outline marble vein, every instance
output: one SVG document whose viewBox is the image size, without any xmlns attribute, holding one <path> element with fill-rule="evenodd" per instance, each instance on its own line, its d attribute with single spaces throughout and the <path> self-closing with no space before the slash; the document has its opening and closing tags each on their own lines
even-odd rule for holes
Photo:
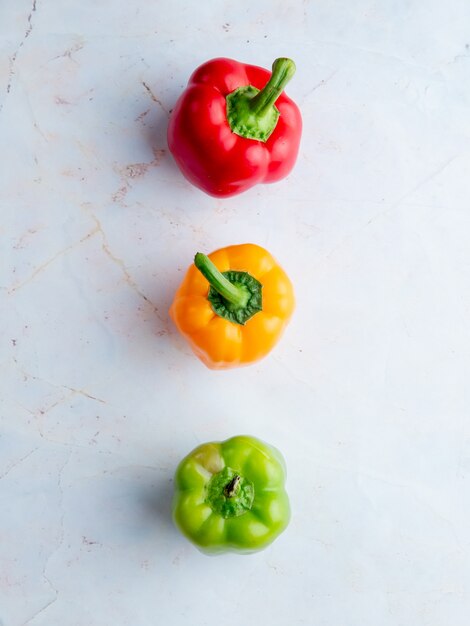
<svg viewBox="0 0 470 626">
<path fill-rule="evenodd" d="M 17 460 L 8 467 L 7 470 L 0 474 L 0 481 L 4 478 L 15 468 L 28 458 L 37 450 L 38 450 L 38 446 L 37 446 L 31 450 L 26 454 L 24 456 Z"/>
<path fill-rule="evenodd" d="M 454 56 L 451 60 L 444 64 L 447 66 L 450 66 L 455 64 L 462 60 L 465 60 L 470 59 L 470 44 L 466 44 L 465 47 L 466 53 L 464 54 L 458 54 Z"/>
<path fill-rule="evenodd" d="M 358 228 L 344 236 L 339 243 L 332 248 L 329 252 L 327 252 L 324 258 L 326 262 L 341 249 L 345 244 L 349 240 L 363 230 L 368 227 L 377 220 L 389 214 L 393 211 L 409 198 L 413 196 L 417 191 L 439 175 L 457 159 L 461 155 L 457 154 L 448 159 L 437 168 L 427 175 L 390 205 L 375 214 L 360 228 Z"/>
<path fill-rule="evenodd" d="M 165 107 L 161 101 L 153 92 L 149 85 L 144 81 L 142 81 L 142 85 L 149 95 L 152 101 L 158 105 L 159 105 L 166 115 L 169 116 L 170 114 L 169 110 Z"/>
<path fill-rule="evenodd" d="M 39 416 L 38 412 L 34 412 L 17 401 L 16 404 L 24 411 L 33 416 L 35 420 L 37 431 L 41 439 L 49 444 L 72 450 L 77 449 L 90 450 L 90 446 L 76 443 L 74 442 L 61 441 L 56 439 L 52 439 L 43 433 L 38 422 Z M 115 452 L 111 450 L 93 448 L 94 453 L 98 454 L 114 456 L 119 456 L 120 452 Z M 71 397 L 72 396 L 68 396 L 63 398 L 47 408 L 43 413 L 39 413 L 41 417 L 51 410 Z"/>
<path fill-rule="evenodd" d="M 10 295 L 22 288 L 33 280 L 59 258 L 89 239 L 99 232 L 99 229 L 95 228 L 85 236 L 56 253 L 49 259 L 34 269 L 34 271 L 24 280 L 9 288 L 8 293 Z"/>
<path fill-rule="evenodd" d="M 272 356 L 272 359 L 278 363 L 288 374 L 294 381 L 306 387 L 311 391 L 313 391 L 313 388 L 309 382 L 297 376 L 285 362 L 275 356 Z"/>
<path fill-rule="evenodd" d="M 323 79 L 319 82 L 314 85 L 311 89 L 307 91 L 303 98 L 303 102 L 305 102 L 311 94 L 320 88 L 325 86 L 339 71 L 339 69 L 335 69 L 334 71 L 330 73 L 327 77 Z"/>
<path fill-rule="evenodd" d="M 84 42 L 83 38 L 79 37 L 78 41 L 68 48 L 62 53 L 50 59 L 52 61 L 63 58 L 66 58 L 78 65 L 78 61 L 72 56 L 84 48 Z"/>
<path fill-rule="evenodd" d="M 8 80 L 6 88 L 6 95 L 10 94 L 12 85 L 13 78 L 15 74 L 15 67 L 19 52 L 32 32 L 33 30 L 33 15 L 37 9 L 37 0 L 33 0 L 31 8 L 27 18 L 27 26 L 24 34 L 22 39 L 16 48 L 9 60 L 9 65 Z M 0 105 L 0 112 L 2 111 L 4 104 L 4 100 Z"/>
<path fill-rule="evenodd" d="M 64 529 L 64 523 L 65 513 L 63 509 L 64 492 L 62 484 L 62 479 L 63 473 L 70 460 L 73 453 L 72 450 L 70 450 L 65 461 L 59 471 L 56 485 L 59 492 L 59 509 L 60 513 L 59 538 L 57 545 L 53 549 L 47 558 L 44 564 L 42 574 L 43 578 L 55 596 L 23 623 L 23 626 L 29 624 L 41 614 L 42 614 L 53 604 L 58 600 L 59 594 L 59 590 L 53 583 L 47 573 L 48 567 L 52 558 L 60 549 L 63 544 L 65 532 Z"/>
<path fill-rule="evenodd" d="M 132 181 L 141 177 L 145 176 L 150 168 L 159 166 L 161 161 L 167 150 L 160 148 L 161 149 L 154 148 L 153 151 L 154 158 L 149 162 L 140 162 L 132 163 L 122 166 L 115 164 L 113 168 L 121 179 L 121 186 L 117 191 L 112 194 L 112 198 L 113 202 L 122 203 L 129 190 L 132 186 Z"/>
<path fill-rule="evenodd" d="M 56 593 L 55 597 L 48 601 L 47 604 L 42 607 L 37 611 L 30 617 L 25 621 L 22 624 L 22 626 L 26 626 L 32 622 L 35 619 L 42 613 L 43 613 L 53 604 L 57 601 L 59 592 L 54 587 L 54 589 Z M 50 581 L 48 581 L 49 583 L 50 585 Z"/>
<path fill-rule="evenodd" d="M 407 199 L 413 195 L 417 191 L 423 187 L 439 175 L 457 159 L 459 155 L 457 154 L 447 160 L 434 170 L 427 175 L 408 191 L 404 194 L 388 207 L 370 218 L 365 226 L 367 226 L 374 222 L 377 219 L 387 214 L 395 209 L 403 203 Z"/>
<path fill-rule="evenodd" d="M 96 225 L 96 232 L 99 232 L 102 239 L 102 250 L 113 263 L 118 266 L 122 273 L 126 284 L 142 299 L 149 305 L 154 313 L 160 318 L 158 308 L 143 292 L 132 277 L 127 268 L 123 260 L 115 255 L 110 248 L 106 235 L 99 220 L 94 214 L 90 213 L 91 218 L 93 219 Z"/>
<path fill-rule="evenodd" d="M 28 372 L 22 367 L 18 363 L 16 359 L 14 359 L 19 371 L 23 375 L 25 380 L 32 379 L 46 384 L 58 389 L 64 389 L 72 392 L 66 396 L 69 397 L 76 394 L 81 395 L 87 398 L 92 400 L 104 404 L 108 403 L 104 400 L 95 396 L 83 389 L 75 388 L 68 385 L 57 383 L 52 382 L 43 378 L 36 376 Z M 49 410 L 54 407 L 52 406 L 47 409 Z"/>
</svg>

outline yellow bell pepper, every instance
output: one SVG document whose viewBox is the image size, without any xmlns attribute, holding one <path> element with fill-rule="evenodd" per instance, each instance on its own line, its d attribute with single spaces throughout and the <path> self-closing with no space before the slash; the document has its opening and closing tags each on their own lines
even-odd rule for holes
<svg viewBox="0 0 470 626">
<path fill-rule="evenodd" d="M 198 252 L 176 294 L 170 310 L 170 315 L 179 331 L 188 341 L 195 354 L 211 369 L 224 369 L 246 365 L 256 362 L 268 354 L 278 341 L 294 310 L 294 297 L 292 285 L 288 277 L 269 252 L 256 244 L 241 244 L 220 249 L 207 256 Z"/>
</svg>

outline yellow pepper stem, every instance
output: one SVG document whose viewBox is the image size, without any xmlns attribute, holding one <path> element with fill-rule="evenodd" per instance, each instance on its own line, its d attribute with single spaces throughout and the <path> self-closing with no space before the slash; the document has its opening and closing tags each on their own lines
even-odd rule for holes
<svg viewBox="0 0 470 626">
<path fill-rule="evenodd" d="M 212 287 L 228 302 L 235 308 L 242 308 L 246 307 L 251 296 L 249 290 L 241 286 L 235 285 L 228 280 L 217 268 L 207 256 L 198 252 L 195 256 L 194 263 L 197 268 L 204 276 Z"/>
</svg>

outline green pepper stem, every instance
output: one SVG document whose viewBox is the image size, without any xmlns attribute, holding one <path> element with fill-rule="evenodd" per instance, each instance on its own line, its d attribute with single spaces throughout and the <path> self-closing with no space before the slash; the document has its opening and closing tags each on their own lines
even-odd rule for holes
<svg viewBox="0 0 470 626">
<path fill-rule="evenodd" d="M 212 509 L 217 514 L 227 519 L 241 516 L 251 509 L 254 501 L 254 486 L 252 482 L 228 466 L 225 466 L 221 471 L 213 475 L 207 484 L 205 501 Z"/>
<path fill-rule="evenodd" d="M 216 267 L 208 257 L 202 253 L 195 254 L 194 263 L 196 267 L 208 281 L 211 286 L 226 300 L 235 307 L 242 308 L 246 306 L 250 296 L 249 291 L 239 287 L 230 282 Z"/>
<path fill-rule="evenodd" d="M 233 497 L 237 493 L 238 489 L 238 487 L 241 481 L 241 477 L 239 475 L 235 475 L 227 485 L 225 486 L 224 491 L 224 495 L 229 498 Z"/>
<path fill-rule="evenodd" d="M 295 62 L 288 58 L 277 58 L 272 65 L 272 74 L 268 82 L 265 86 L 250 102 L 250 108 L 256 115 L 261 115 L 274 104 L 282 92 L 285 86 L 293 76 L 296 70 Z"/>
</svg>

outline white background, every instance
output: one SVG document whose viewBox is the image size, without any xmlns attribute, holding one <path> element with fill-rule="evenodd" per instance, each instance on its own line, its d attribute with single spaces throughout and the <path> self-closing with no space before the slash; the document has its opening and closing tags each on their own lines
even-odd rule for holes
<svg viewBox="0 0 470 626">
<path fill-rule="evenodd" d="M 158 624 L 206 626 L 248 624 L 338 626 L 467 626 L 470 607 L 470 332 L 470 6 L 467 0 L 208 1 L 4 0 L 0 3 L 1 292 L 0 567 L 0 626 L 154 626 Z M 211 198 L 186 183 L 168 154 L 165 137 L 168 113 L 196 65 L 222 54 L 269 68 L 275 56 L 292 56 L 299 68 L 287 91 L 301 106 L 305 126 L 298 163 L 288 179 L 223 201 Z M 210 372 L 192 355 L 167 318 L 171 299 L 194 253 L 250 240 L 270 249 L 296 285 L 297 311 L 278 348 L 259 365 L 229 372 Z M 251 556 L 204 557 L 178 534 L 171 521 L 172 476 L 178 461 L 198 443 L 249 433 L 280 447 L 286 459 L 293 516 L 289 528 L 267 551 Z"/>
</svg>

